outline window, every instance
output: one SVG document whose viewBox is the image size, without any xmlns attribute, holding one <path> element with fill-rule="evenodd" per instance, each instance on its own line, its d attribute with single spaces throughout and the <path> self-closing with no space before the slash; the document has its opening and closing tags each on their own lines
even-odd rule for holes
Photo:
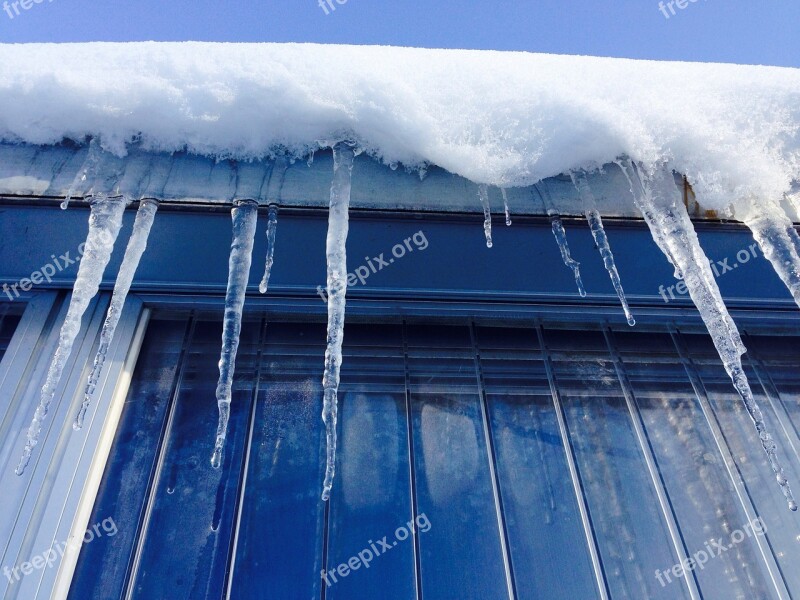
<svg viewBox="0 0 800 600">
<path fill-rule="evenodd" d="M 20 320 L 20 314 L 7 304 L 0 304 L 0 359 L 1 361 L 10 343 L 14 333 Z"/>
<path fill-rule="evenodd" d="M 768 598 L 800 594 L 798 524 L 785 505 L 751 426 L 707 337 L 667 326 L 622 331 L 598 323 L 570 328 L 538 323 L 509 327 L 487 322 L 347 323 L 339 412 L 337 475 L 330 504 L 319 499 L 324 463 L 324 432 L 320 421 L 325 324 L 284 322 L 249 316 L 243 327 L 225 465 L 216 471 L 209 464 L 217 415 L 215 396 L 221 327 L 217 320 L 163 313 L 151 319 L 90 523 L 113 517 L 118 531 L 83 546 L 69 598 L 254 598 L 269 590 L 269 598 L 592 598 Z M 800 482 L 798 463 L 798 337 L 750 334 L 747 370 L 794 482 Z M 713 547 L 712 539 L 730 547 L 677 577 L 673 566 Z"/>
</svg>

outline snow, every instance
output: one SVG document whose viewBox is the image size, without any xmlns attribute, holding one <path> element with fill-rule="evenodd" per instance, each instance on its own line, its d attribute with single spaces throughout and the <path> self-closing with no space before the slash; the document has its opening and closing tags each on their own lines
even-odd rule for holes
<svg viewBox="0 0 800 600">
<path fill-rule="evenodd" d="M 507 187 L 525 186 L 570 170 L 599 166 L 625 155 L 651 169 L 664 161 L 688 177 L 704 207 L 727 215 L 735 199 L 781 199 L 800 176 L 800 70 L 787 68 L 650 61 L 505 52 L 288 44 L 136 43 L 126 44 L 0 45 L 0 139 L 46 145 L 95 135 L 105 149 L 122 156 L 130 142 L 159 151 L 187 150 L 206 156 L 250 159 L 285 150 L 299 157 L 346 137 L 388 165 L 424 168 L 432 163 L 478 183 Z"/>
<path fill-rule="evenodd" d="M 82 404 L 78 414 L 73 424 L 74 430 L 80 430 L 83 426 L 86 413 L 93 396 L 112 341 L 123 310 L 126 299 L 142 256 L 146 248 L 148 239 L 158 207 L 158 202 L 152 199 L 145 199 L 140 203 L 130 238 L 116 280 L 105 322 L 103 326 L 99 345 L 87 383 Z"/>
<path fill-rule="evenodd" d="M 41 391 L 40 400 L 26 436 L 26 444 L 18 466 L 15 471 L 17 475 L 23 475 L 31 457 L 33 450 L 38 443 L 43 421 L 46 416 L 77 337 L 80 331 L 83 316 L 91 301 L 97 294 L 104 272 L 108 264 L 122 224 L 122 216 L 128 200 L 122 197 L 111 198 L 96 197 L 92 202 L 89 220 L 89 229 L 67 313 L 60 331 L 58 346 L 49 366 L 47 377 Z"/>
<path fill-rule="evenodd" d="M 342 143 L 334 146 L 334 172 L 331 186 L 329 220 L 326 244 L 328 309 L 327 342 L 323 380 L 324 397 L 322 418 L 326 428 L 326 470 L 323 486 L 322 499 L 326 501 L 330 498 L 335 470 L 337 434 L 338 393 L 344 332 L 347 283 L 347 268 L 346 245 L 349 229 L 349 208 L 351 191 L 352 173 L 355 152 L 348 144 Z"/>
</svg>

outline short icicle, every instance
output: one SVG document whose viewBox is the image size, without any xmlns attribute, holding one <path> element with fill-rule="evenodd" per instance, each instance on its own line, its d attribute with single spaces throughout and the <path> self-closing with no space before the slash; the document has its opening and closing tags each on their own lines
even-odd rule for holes
<svg viewBox="0 0 800 600">
<path fill-rule="evenodd" d="M 259 290 L 262 295 L 267 293 L 273 264 L 276 239 L 278 208 L 275 204 L 269 204 L 267 235 L 267 251 L 264 274 L 259 286 Z"/>
<path fill-rule="evenodd" d="M 562 257 L 564 264 L 571 269 L 574 275 L 580 297 L 586 297 L 586 291 L 580 273 L 580 263 L 572 258 L 571 255 L 565 229 L 560 215 L 553 206 L 552 200 L 545 182 L 544 181 L 534 184 L 534 190 L 542 203 L 551 221 L 551 227 Z"/>
<path fill-rule="evenodd" d="M 81 168 L 70 187 L 64 200 L 60 206 L 62 210 L 66 210 L 68 207 L 72 198 L 80 187 L 84 184 L 88 177 L 95 175 L 100 165 L 102 155 L 103 151 L 97 138 L 93 138 L 89 143 L 87 155 Z"/>
<path fill-rule="evenodd" d="M 335 471 L 337 435 L 338 391 L 342 358 L 347 282 L 347 268 L 346 245 L 349 227 L 349 209 L 351 190 L 351 179 L 355 152 L 348 143 L 339 143 L 334 148 L 334 171 L 330 194 L 329 220 L 326 245 L 328 304 L 327 344 L 323 382 L 324 397 L 322 418 L 326 428 L 327 451 L 326 456 L 326 468 L 321 499 L 326 502 L 330 497 Z"/>
<path fill-rule="evenodd" d="M 28 430 L 26 444 L 18 466 L 15 471 L 17 475 L 23 475 L 32 455 L 33 450 L 38 443 L 43 420 L 46 416 L 76 339 L 80 331 L 83 316 L 91 301 L 98 293 L 103 274 L 109 262 L 114 245 L 120 230 L 127 199 L 122 197 L 107 198 L 103 195 L 97 195 L 91 201 L 91 211 L 89 219 L 89 230 L 83 250 L 66 317 L 60 331 L 58 346 L 52 359 L 45 382 L 41 390 L 40 401 Z"/>
<path fill-rule="evenodd" d="M 236 357 L 239 345 L 243 311 L 252 260 L 252 254 L 256 230 L 258 206 L 254 200 L 241 200 L 235 202 L 232 211 L 232 241 L 229 259 L 229 272 L 223 325 L 222 346 L 219 367 L 220 374 L 216 391 L 219 413 L 219 418 L 215 446 L 211 460 L 212 467 L 219 468 L 222 464 L 231 406 L 233 381 Z"/>
<path fill-rule="evenodd" d="M 489 195 L 488 186 L 484 184 L 479 184 L 479 196 L 484 212 L 484 229 L 486 240 L 486 244 L 489 249 L 493 246 L 492 235 L 492 231 L 491 210 L 489 202 Z"/>
<path fill-rule="evenodd" d="M 126 299 L 142 256 L 146 248 L 148 239 L 158 207 L 158 201 L 154 199 L 143 199 L 139 206 L 133 228 L 115 284 L 106 318 L 102 329 L 99 346 L 94 360 L 93 367 L 88 379 L 81 408 L 73 424 L 75 430 L 82 429 L 86 413 L 95 391 L 96 387 L 125 304 Z"/>
<path fill-rule="evenodd" d="M 666 168 L 656 169 L 650 174 L 642 166 L 636 167 L 629 159 L 618 163 L 629 181 L 636 205 L 645 217 L 645 221 L 664 252 L 682 276 L 690 295 L 708 330 L 722 362 L 745 406 L 753 422 L 770 465 L 791 510 L 798 509 L 783 469 L 777 456 L 777 445 L 767 429 L 762 412 L 753 395 L 746 375 L 743 369 L 741 357 L 746 350 L 743 345 L 738 331 L 722 299 L 707 258 L 701 247 L 692 223 L 670 171 Z"/>
<path fill-rule="evenodd" d="M 621 282 L 618 270 L 604 228 L 601 216 L 596 204 L 595 198 L 583 173 L 569 172 L 573 183 L 580 195 L 587 220 L 590 226 L 593 237 L 603 260 L 605 267 L 608 272 L 614 288 L 620 300 L 629 326 L 635 326 L 635 320 L 630 310 Z"/>
<path fill-rule="evenodd" d="M 510 212 L 508 201 L 507 190 L 504 188 L 500 188 L 503 200 L 506 226 L 511 226 L 512 222 Z"/>
</svg>

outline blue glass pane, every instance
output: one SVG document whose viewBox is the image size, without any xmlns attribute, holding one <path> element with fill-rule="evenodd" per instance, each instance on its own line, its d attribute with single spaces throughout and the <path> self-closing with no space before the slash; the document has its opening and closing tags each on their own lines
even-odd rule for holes
<svg viewBox="0 0 800 600">
<path fill-rule="evenodd" d="M 188 599 L 221 597 L 225 586 L 225 575 L 229 557 L 242 463 L 255 379 L 253 355 L 259 331 L 258 324 L 245 324 L 242 331 L 243 343 L 239 350 L 227 444 L 223 467 L 215 470 L 210 466 L 218 415 L 215 391 L 219 374 L 217 366 L 220 351 L 221 323 L 197 323 L 186 369 L 165 441 L 166 449 L 154 493 L 152 511 L 145 525 L 140 564 L 132 584 L 133 598 L 151 599 L 156 598 Z"/>
<path fill-rule="evenodd" d="M 679 560 L 673 550 L 667 526 L 663 516 L 616 372 L 602 333 L 589 331 L 575 332 L 548 330 L 545 335 L 554 358 L 554 374 L 561 394 L 568 426 L 608 586 L 613 598 L 654 598 L 668 600 L 688 597 L 688 591 L 682 583 L 667 587 L 661 585 L 653 575 L 657 570 L 674 565 Z"/>
<path fill-rule="evenodd" d="M 320 498 L 324 466 L 324 432 L 321 421 L 322 399 L 321 374 L 324 357 L 325 327 L 321 324 L 292 325 L 276 323 L 268 325 L 262 361 L 262 384 L 258 395 L 246 482 L 242 502 L 230 598 L 247 599 L 264 597 L 267 592 L 270 599 L 319 598 L 323 564 L 324 504 Z"/>
<path fill-rule="evenodd" d="M 112 536 L 105 535 L 82 547 L 69 596 L 70 600 L 82 600 L 88 598 L 121 598 L 128 578 L 130 564 L 142 521 L 151 481 L 155 471 L 161 433 L 164 428 L 188 321 L 154 320 L 150 323 L 140 354 L 107 465 L 98 493 L 90 524 L 100 523 L 111 518 L 118 532 Z"/>
<path fill-rule="evenodd" d="M 522 600 L 592 598 L 598 594 L 587 541 L 567 462 L 547 376 L 534 330 L 481 328 L 477 336 L 497 464 L 496 465 L 518 598 Z"/>
</svg>

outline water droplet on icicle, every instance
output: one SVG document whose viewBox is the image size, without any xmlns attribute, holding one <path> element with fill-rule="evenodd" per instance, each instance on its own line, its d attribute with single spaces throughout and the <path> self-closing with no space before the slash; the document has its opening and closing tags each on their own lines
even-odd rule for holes
<svg viewBox="0 0 800 600">
<path fill-rule="evenodd" d="M 230 413 L 235 364 L 240 338 L 243 311 L 252 260 L 252 254 L 256 230 L 258 207 L 257 202 L 250 200 L 236 201 L 232 212 L 232 241 L 229 259 L 229 271 L 224 314 L 221 354 L 219 364 L 220 373 L 216 393 L 219 415 L 215 446 L 211 461 L 212 467 L 219 468 L 222 463 Z"/>
<path fill-rule="evenodd" d="M 15 471 L 18 476 L 23 474 L 30 460 L 33 450 L 38 443 L 43 420 L 46 416 L 76 339 L 80 331 L 83 316 L 92 299 L 96 296 L 122 223 L 122 218 L 127 200 L 121 197 L 107 198 L 101 194 L 91 200 L 91 210 L 89 220 L 89 229 L 65 319 L 60 331 L 58 345 L 50 365 L 45 382 L 41 390 L 40 400 L 27 433 L 25 447 L 18 466 Z"/>
<path fill-rule="evenodd" d="M 73 424 L 75 430 L 82 429 L 86 413 L 93 396 L 122 312 L 129 291 L 142 256 L 146 248 L 148 239 L 159 203 L 153 199 L 143 199 L 139 206 L 133 228 L 115 284 L 106 318 L 102 330 L 98 350 L 94 360 L 93 367 L 88 379 L 81 408 Z"/>
<path fill-rule="evenodd" d="M 570 172 L 570 176 L 574 185 L 578 191 L 582 200 L 584 211 L 594 239 L 610 277 L 613 286 L 620 300 L 628 323 L 631 327 L 635 325 L 635 320 L 631 312 L 622 286 L 621 281 L 610 246 L 596 202 L 584 174 L 580 173 Z"/>
<path fill-rule="evenodd" d="M 276 238 L 278 207 L 274 204 L 269 205 L 267 236 L 267 251 L 264 274 L 259 286 L 259 290 L 261 294 L 267 294 L 269 282 L 271 275 L 271 271 L 273 266 Z"/>
<path fill-rule="evenodd" d="M 334 171 L 330 194 L 329 218 L 326 247 L 328 302 L 327 344 L 323 380 L 324 397 L 322 418 L 326 428 L 326 469 L 321 500 L 326 501 L 330 498 L 335 471 L 337 436 L 338 392 L 342 359 L 342 348 L 344 329 L 347 283 L 347 268 L 346 245 L 349 228 L 349 211 L 352 171 L 355 154 L 351 146 L 341 142 L 334 147 Z"/>
</svg>

